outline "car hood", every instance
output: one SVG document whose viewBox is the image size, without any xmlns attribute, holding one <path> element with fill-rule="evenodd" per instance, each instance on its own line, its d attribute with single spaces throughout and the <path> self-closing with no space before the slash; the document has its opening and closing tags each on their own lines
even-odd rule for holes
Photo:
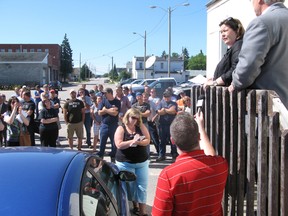
<svg viewBox="0 0 288 216">
<path fill-rule="evenodd" d="M 78 152 L 66 150 L 50 148 L 30 147 L 17 147 L 13 148 L 8 148 L 0 149 L 0 170 L 1 174 L 0 183 L 0 201 L 1 205 L 0 210 L 0 215 L 17 215 L 17 213 L 21 212 L 25 215 L 56 215 L 59 193 L 66 170 L 69 165 Z M 31 212 L 23 212 L 21 209 L 29 210 Z"/>
</svg>

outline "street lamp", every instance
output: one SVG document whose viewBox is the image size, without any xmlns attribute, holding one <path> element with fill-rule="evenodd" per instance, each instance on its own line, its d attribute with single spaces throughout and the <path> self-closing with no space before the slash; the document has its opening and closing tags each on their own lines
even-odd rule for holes
<svg viewBox="0 0 288 216">
<path fill-rule="evenodd" d="M 107 56 L 107 57 L 111 58 L 112 62 L 111 70 L 112 72 L 112 82 L 114 79 L 114 73 L 113 69 L 114 71 L 113 64 L 113 56 L 111 56 L 103 54 L 103 56 Z"/>
<path fill-rule="evenodd" d="M 146 79 L 146 29 L 144 35 L 144 36 L 136 32 L 133 32 L 133 34 L 138 34 L 140 36 L 144 39 L 144 79 Z"/>
<path fill-rule="evenodd" d="M 170 77 L 170 68 L 171 58 L 170 60 L 171 56 L 171 14 L 177 7 L 182 6 L 188 6 L 191 4 L 187 3 L 182 3 L 184 4 L 177 5 L 172 8 L 170 7 L 167 9 L 165 9 L 159 6 L 151 6 L 149 7 L 153 9 L 155 8 L 159 8 L 163 10 L 168 13 L 168 45 L 169 49 L 168 60 L 168 77 Z"/>
</svg>

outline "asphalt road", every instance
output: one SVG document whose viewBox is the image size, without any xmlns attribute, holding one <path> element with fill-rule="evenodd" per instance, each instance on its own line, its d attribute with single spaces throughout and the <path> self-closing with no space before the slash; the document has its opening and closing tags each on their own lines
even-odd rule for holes
<svg viewBox="0 0 288 216">
<path fill-rule="evenodd" d="M 156 150 L 152 144 L 150 147 L 152 154 L 150 158 L 149 173 L 148 195 L 147 200 L 147 207 L 148 213 L 151 213 L 151 208 L 153 204 L 154 196 L 157 183 L 158 176 L 163 168 L 168 165 L 172 163 L 172 157 L 168 154 L 167 160 L 163 162 L 156 162 L 157 155 L 155 154 Z M 64 104 L 66 99 L 70 97 L 69 92 L 72 89 L 78 90 L 82 85 L 78 83 L 71 83 L 63 86 L 63 91 L 59 91 L 59 98 L 61 101 L 61 107 Z M 59 115 L 62 128 L 59 132 L 60 142 L 61 146 L 58 148 L 68 148 L 68 142 L 66 138 L 66 125 L 64 122 L 63 115 L 60 111 L 60 115 Z M 112 88 L 115 94 L 115 90 L 116 84 L 104 83 L 104 80 L 101 78 L 97 79 L 92 79 L 85 83 L 88 90 L 92 89 L 94 84 L 103 84 L 104 88 L 108 87 Z M 0 93 L 5 94 L 7 99 L 15 92 L 11 91 L 0 91 Z M 91 151 L 87 146 L 84 139 L 83 141 L 82 150 L 85 151 Z M 36 145 L 40 145 L 39 139 L 39 135 L 36 133 Z M 77 141 L 75 136 L 74 143 L 75 151 L 76 149 Z M 110 157 L 106 156 L 105 155 L 104 159 L 110 162 Z M 110 150 L 110 143 L 106 146 L 108 153 Z M 167 152 L 170 152 L 170 148 L 167 146 Z M 34 93 L 32 89 L 32 91 L 32 96 Z M 93 131 L 92 136 L 93 138 Z"/>
</svg>

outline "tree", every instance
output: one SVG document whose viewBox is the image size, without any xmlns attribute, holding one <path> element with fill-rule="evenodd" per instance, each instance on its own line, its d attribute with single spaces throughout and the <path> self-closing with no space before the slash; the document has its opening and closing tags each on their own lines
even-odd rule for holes
<svg viewBox="0 0 288 216">
<path fill-rule="evenodd" d="M 202 50 L 200 50 L 200 53 L 195 56 L 192 56 L 189 61 L 188 66 L 189 69 L 192 70 L 206 70 L 206 55 L 203 54 Z"/>
<path fill-rule="evenodd" d="M 89 67 L 88 67 L 86 63 L 81 67 L 80 76 L 81 80 L 87 80 L 85 79 L 91 77 L 92 72 Z"/>
<path fill-rule="evenodd" d="M 127 80 L 125 79 L 131 78 L 131 74 L 129 73 L 125 70 L 121 71 L 119 74 L 119 78 L 117 79 L 122 80 L 120 79 L 125 80 Z"/>
<path fill-rule="evenodd" d="M 64 82 L 65 82 L 68 75 L 68 74 L 72 73 L 73 69 L 73 68 L 72 49 L 71 49 L 68 38 L 67 39 L 67 35 L 65 32 L 64 40 L 62 41 L 61 48 L 61 61 L 60 59 L 61 64 L 60 68 L 62 77 L 64 78 Z"/>
<path fill-rule="evenodd" d="M 172 58 L 179 58 L 181 56 L 177 53 L 173 52 L 172 54 Z"/>
<path fill-rule="evenodd" d="M 162 53 L 161 57 L 163 58 L 167 58 L 168 56 L 168 54 L 166 54 L 165 49 Z"/>
<path fill-rule="evenodd" d="M 190 59 L 189 54 L 187 48 L 184 48 L 182 52 L 182 56 L 184 56 L 184 70 L 187 70 L 188 69 L 189 57 Z"/>
<path fill-rule="evenodd" d="M 112 81 L 115 80 L 117 80 L 118 76 L 117 69 L 116 68 L 116 64 L 114 64 L 114 66 L 112 70 L 110 71 L 109 76 Z"/>
</svg>

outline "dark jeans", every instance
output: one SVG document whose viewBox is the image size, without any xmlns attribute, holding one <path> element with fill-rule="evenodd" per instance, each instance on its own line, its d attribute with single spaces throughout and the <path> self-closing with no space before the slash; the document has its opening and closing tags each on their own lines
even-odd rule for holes
<svg viewBox="0 0 288 216">
<path fill-rule="evenodd" d="M 159 155 L 159 137 L 156 124 L 155 122 L 150 122 L 148 121 L 149 130 L 150 136 L 152 140 L 156 150 Z"/>
<path fill-rule="evenodd" d="M 35 125 L 34 120 L 32 123 L 30 122 L 28 127 L 27 128 L 30 135 L 31 142 L 31 146 L 35 146 L 35 139 L 34 126 L 35 128 L 34 123 Z"/>
<path fill-rule="evenodd" d="M 58 128 L 53 130 L 49 130 L 40 128 L 39 133 L 40 131 L 40 136 L 41 146 L 48 147 L 48 146 L 51 147 L 56 147 L 56 141 L 58 136 L 58 132 L 59 132 Z"/>
<path fill-rule="evenodd" d="M 118 126 L 118 125 L 117 121 L 116 123 L 107 125 L 102 123 L 100 127 L 100 150 L 97 154 L 98 156 L 103 157 L 105 152 L 107 142 L 108 136 L 111 142 L 111 150 L 110 157 L 113 157 L 114 159 L 116 152 L 116 147 L 114 141 L 114 135 Z"/>
<path fill-rule="evenodd" d="M 177 154 L 177 150 L 176 145 L 172 144 L 170 138 L 170 124 L 160 124 L 159 129 L 160 137 L 159 154 L 160 157 L 165 157 L 166 155 L 166 145 L 169 144 L 171 145 L 171 154 Z"/>
<path fill-rule="evenodd" d="M 85 113 L 85 118 L 84 125 L 86 133 L 86 142 L 88 145 L 89 147 L 91 144 L 91 118 L 90 113 Z"/>
</svg>

